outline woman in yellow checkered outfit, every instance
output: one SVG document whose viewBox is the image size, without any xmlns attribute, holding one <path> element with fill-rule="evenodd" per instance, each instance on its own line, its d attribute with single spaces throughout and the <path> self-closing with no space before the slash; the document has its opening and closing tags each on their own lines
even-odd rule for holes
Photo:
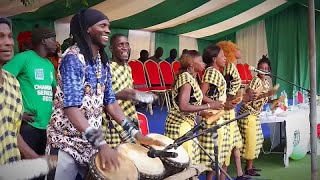
<svg viewBox="0 0 320 180">
<path fill-rule="evenodd" d="M 237 94 L 241 91 L 241 79 L 238 71 L 235 65 L 237 62 L 237 60 L 241 58 L 241 53 L 239 49 L 236 44 L 235 44 L 230 41 L 222 41 L 217 44 L 223 51 L 227 61 L 227 66 L 223 69 L 222 73 L 226 81 L 227 85 L 227 89 L 226 91 L 228 100 L 232 100 L 237 98 Z M 238 180 L 242 179 L 246 179 L 251 178 L 244 175 L 241 165 L 241 158 L 240 149 L 243 145 L 242 137 L 240 133 L 238 125 L 236 121 L 229 124 L 230 128 L 230 141 L 231 151 L 229 152 L 227 160 L 228 160 L 227 165 L 229 162 L 231 155 L 233 154 L 236 167 L 237 175 Z M 235 108 L 230 109 L 232 110 L 226 111 L 225 110 L 224 121 L 236 118 L 235 117 Z M 256 94 L 253 93 L 249 94 L 244 94 L 243 102 L 253 101 L 256 97 Z"/>
<path fill-rule="evenodd" d="M 256 171 L 253 166 L 253 160 L 258 158 L 263 141 L 264 140 L 261 127 L 261 123 L 258 117 L 260 113 L 263 106 L 268 102 L 268 98 L 276 92 L 273 90 L 269 90 L 269 84 L 267 80 L 266 81 L 266 76 L 262 74 L 258 74 L 257 76 L 254 76 L 246 93 L 250 93 L 255 91 L 259 93 L 257 100 L 248 103 L 244 103 L 241 107 L 238 113 L 240 115 L 248 111 L 250 112 L 250 115 L 247 117 L 238 121 L 239 128 L 244 142 L 243 146 L 241 150 L 241 154 L 244 159 L 246 159 L 246 174 L 252 176 L 261 176 Z M 257 69 L 267 72 L 271 71 L 270 62 L 266 56 L 263 56 L 263 58 L 259 60 Z"/>
<path fill-rule="evenodd" d="M 190 130 L 195 124 L 196 116 L 198 112 L 202 116 L 206 116 L 210 113 L 203 111 L 208 109 L 217 108 L 217 103 L 213 102 L 202 105 L 203 96 L 200 88 L 195 78 L 198 72 L 203 71 L 205 67 L 205 65 L 202 60 L 200 53 L 194 50 L 188 50 L 188 52 L 182 55 L 180 59 L 181 67 L 179 73 L 176 75 L 172 90 L 172 100 L 173 104 L 171 109 L 166 120 L 165 127 L 165 135 L 170 138 L 174 140 L 180 137 Z M 196 144 L 192 141 L 189 141 L 183 144 L 184 149 L 185 148 L 194 164 L 200 163 L 200 150 Z M 222 104 L 218 104 L 219 107 Z"/>
<path fill-rule="evenodd" d="M 203 55 L 203 61 L 207 64 L 207 68 L 204 73 L 202 80 L 201 87 L 203 94 L 213 100 L 218 101 L 226 102 L 226 95 L 227 85 L 223 75 L 220 70 L 224 68 L 226 64 L 226 58 L 222 49 L 217 46 L 211 45 L 204 50 Z M 226 170 L 230 162 L 228 158 L 231 158 L 228 156 L 231 150 L 230 133 L 230 126 L 226 125 L 218 129 L 218 147 L 219 163 L 222 164 L 223 169 Z M 207 134 L 207 135 L 199 137 L 200 144 L 202 145 L 211 156 L 214 156 L 214 140 L 211 134 Z M 210 159 L 203 153 L 201 153 L 201 163 L 205 164 L 208 168 L 207 175 L 207 180 L 212 179 L 214 174 L 210 168 L 212 163 Z M 231 109 L 232 105 L 228 102 L 224 104 L 224 109 Z M 225 115 L 217 121 L 218 125 L 224 122 Z M 205 129 L 215 126 L 215 124 L 206 124 Z M 219 178 L 225 180 L 225 176 L 222 172 Z"/>
</svg>

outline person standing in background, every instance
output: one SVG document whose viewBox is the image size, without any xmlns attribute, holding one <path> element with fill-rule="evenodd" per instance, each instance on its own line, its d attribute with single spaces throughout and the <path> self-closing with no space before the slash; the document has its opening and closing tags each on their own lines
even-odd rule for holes
<svg viewBox="0 0 320 180">
<path fill-rule="evenodd" d="M 55 52 L 56 53 L 50 54 L 49 54 L 47 58 L 48 58 L 53 65 L 55 70 L 55 77 L 57 78 L 58 73 L 56 72 L 58 72 L 58 68 L 60 64 L 61 58 L 61 49 L 60 49 L 61 47 L 59 43 L 57 41 L 57 48 Z"/>
<path fill-rule="evenodd" d="M 155 52 L 154 56 L 153 56 L 149 58 L 157 63 L 158 63 L 163 60 L 159 58 L 161 58 L 162 57 L 163 53 L 163 48 L 162 47 L 158 47 Z"/>
<path fill-rule="evenodd" d="M 20 132 L 25 142 L 39 155 L 44 155 L 47 141 L 46 131 L 52 112 L 53 102 L 53 98 L 56 88 L 56 82 L 54 66 L 52 64 L 47 58 L 48 55 L 54 53 L 57 47 L 56 44 L 55 35 L 54 31 L 44 28 L 38 28 L 33 30 L 32 37 L 33 50 L 25 51 L 14 56 L 12 60 L 5 64 L 3 68 L 9 72 L 17 78 L 20 84 L 23 102 L 24 112 L 22 118 L 22 122 Z"/>
<path fill-rule="evenodd" d="M 143 63 L 147 60 L 149 59 L 149 52 L 146 50 L 141 50 L 140 52 L 140 56 L 138 60 L 142 62 Z"/>
<path fill-rule="evenodd" d="M 175 49 L 171 49 L 170 52 L 170 56 L 165 60 L 171 64 L 176 58 L 177 56 L 177 50 Z"/>
</svg>

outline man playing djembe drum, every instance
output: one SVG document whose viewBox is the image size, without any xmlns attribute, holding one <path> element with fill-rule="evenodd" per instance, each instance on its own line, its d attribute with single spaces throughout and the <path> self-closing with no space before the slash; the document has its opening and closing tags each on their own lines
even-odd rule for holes
<svg viewBox="0 0 320 180">
<path fill-rule="evenodd" d="M 118 153 L 107 145 L 103 130 L 100 128 L 102 119 L 103 110 L 109 113 L 112 118 L 119 123 L 128 134 L 136 138 L 141 144 L 161 144 L 160 142 L 148 137 L 143 136 L 129 118 L 124 114 L 116 100 L 115 95 L 112 89 L 110 66 L 108 62 L 108 58 L 104 50 L 109 37 L 110 32 L 109 28 L 110 24 L 108 19 L 102 12 L 92 9 L 87 9 L 79 12 L 73 16 L 70 25 L 70 31 L 73 37 L 74 44 L 66 50 L 63 56 L 59 70 L 60 77 L 55 98 L 54 107 L 54 112 L 47 130 L 48 138 L 48 149 L 51 153 L 58 152 L 58 162 L 55 174 L 55 179 L 75 179 L 78 172 L 83 176 L 87 173 L 87 165 L 91 157 L 98 151 L 98 155 L 101 160 L 102 168 L 109 168 L 113 169 L 119 167 Z"/>
<path fill-rule="evenodd" d="M 127 63 L 129 59 L 131 51 L 130 45 L 126 36 L 122 34 L 114 34 L 110 40 L 110 50 L 112 54 L 112 61 L 110 64 L 110 68 L 112 76 L 112 88 L 115 94 L 118 103 L 126 116 L 137 121 L 133 123 L 137 126 L 139 126 L 138 122 L 137 122 L 138 117 L 136 111 L 133 101 L 136 101 L 144 103 L 151 103 L 158 97 L 152 93 L 147 93 L 143 92 L 133 89 L 133 82 L 131 69 Z M 106 130 L 106 140 L 109 145 L 114 148 L 122 142 L 134 142 L 134 139 L 126 137 L 126 133 L 123 129 L 117 122 L 113 120 L 110 114 L 107 114 L 106 121 L 103 121 L 103 126 Z"/>
</svg>

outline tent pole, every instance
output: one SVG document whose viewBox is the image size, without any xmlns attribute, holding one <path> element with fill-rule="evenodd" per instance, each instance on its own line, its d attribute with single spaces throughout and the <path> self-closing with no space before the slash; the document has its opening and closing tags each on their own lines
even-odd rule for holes
<svg viewBox="0 0 320 180">
<path fill-rule="evenodd" d="M 308 11 L 309 19 L 308 17 L 309 25 L 309 46 L 310 78 L 310 95 L 309 93 L 310 99 L 310 125 L 311 153 L 311 180 L 317 180 L 318 175 L 317 160 L 317 127 L 317 115 L 316 108 L 317 110 L 316 99 L 316 54 L 315 47 L 316 49 L 315 34 L 315 7 L 314 0 L 308 0 L 309 2 L 308 7 Z"/>
</svg>

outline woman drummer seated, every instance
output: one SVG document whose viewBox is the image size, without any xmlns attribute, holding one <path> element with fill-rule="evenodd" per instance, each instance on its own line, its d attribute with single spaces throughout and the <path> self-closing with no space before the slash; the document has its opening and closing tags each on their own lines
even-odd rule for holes
<svg viewBox="0 0 320 180">
<path fill-rule="evenodd" d="M 181 66 L 179 71 L 175 78 L 172 88 L 172 107 L 170 111 L 166 120 L 165 127 L 165 135 L 170 138 L 174 140 L 180 137 L 190 130 L 195 124 L 196 116 L 198 114 L 201 116 L 207 116 L 211 114 L 203 110 L 218 108 L 214 104 L 217 102 L 211 102 L 206 104 L 202 104 L 203 99 L 203 95 L 197 81 L 195 79 L 198 72 L 203 71 L 205 67 L 205 65 L 199 52 L 195 50 L 189 50 L 181 56 L 180 60 Z M 188 153 L 192 161 L 192 163 L 196 164 L 200 162 L 200 150 L 196 144 L 192 141 L 189 141 L 183 144 L 183 146 Z M 218 104 L 221 106 L 223 104 Z"/>
</svg>

